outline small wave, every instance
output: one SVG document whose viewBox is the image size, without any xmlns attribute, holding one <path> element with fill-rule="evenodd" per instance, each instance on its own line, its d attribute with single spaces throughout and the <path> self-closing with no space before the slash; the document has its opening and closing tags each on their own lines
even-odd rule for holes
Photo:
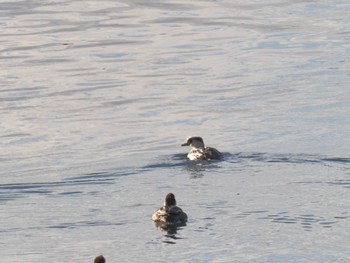
<svg viewBox="0 0 350 263">
<path fill-rule="evenodd" d="M 250 152 L 244 153 L 246 152 L 240 152 L 233 154 L 228 155 L 225 157 L 231 157 L 227 161 L 233 162 L 254 161 L 258 162 L 275 163 L 293 163 L 297 164 L 308 163 L 325 163 L 323 164 L 329 163 L 346 164 L 350 163 L 350 158 L 336 157 L 328 157 L 319 155 L 303 154 L 272 154 L 266 153 Z"/>
<path fill-rule="evenodd" d="M 62 187 L 67 187 L 80 185 L 85 184 L 110 184 L 111 178 L 103 178 L 101 179 L 85 179 L 66 181 L 44 182 L 20 183 L 0 184 L 0 189 L 2 190 L 0 194 L 0 202 L 4 202 L 17 199 L 25 198 L 29 195 L 43 195 L 45 196 L 52 195 L 54 192 L 53 188 Z M 67 195 L 80 194 L 80 191 L 66 191 L 68 192 L 58 193 L 61 195 Z"/>
<path fill-rule="evenodd" d="M 38 188 L 44 188 L 61 186 L 66 185 L 72 185 L 90 183 L 102 182 L 112 180 L 110 179 L 104 178 L 106 179 L 92 180 L 94 179 L 88 180 L 89 179 L 83 180 L 62 181 L 50 182 L 45 182 L 25 183 L 16 183 L 4 184 L 0 184 L 0 189 L 17 190 L 29 189 Z M 34 191 L 37 192 L 39 191 Z"/>
<path fill-rule="evenodd" d="M 266 212 L 266 216 L 259 217 L 256 219 L 264 220 L 268 220 L 274 223 L 291 224 L 295 224 L 300 225 L 303 229 L 307 231 L 311 231 L 314 227 L 319 226 L 325 228 L 329 228 L 333 225 L 338 223 L 340 219 L 345 219 L 348 217 L 343 217 L 335 216 L 327 218 L 324 217 L 311 214 L 290 215 L 288 212 L 270 213 Z"/>
<path fill-rule="evenodd" d="M 163 169 L 183 167 L 188 171 L 197 173 L 210 169 L 221 168 L 220 162 L 225 162 L 237 164 L 247 162 L 279 163 L 294 164 L 313 164 L 330 165 L 334 164 L 339 165 L 345 165 L 350 163 L 350 158 L 338 157 L 330 157 L 318 155 L 304 154 L 276 154 L 253 152 L 241 152 L 235 153 L 223 152 L 224 159 L 221 161 L 189 161 L 186 156 L 186 154 L 180 154 L 161 156 L 157 159 L 161 161 L 141 167 L 141 170 Z"/>
<path fill-rule="evenodd" d="M 57 228 L 61 229 L 65 228 L 74 229 L 85 227 L 98 226 L 110 226 L 123 225 L 127 223 L 125 222 L 111 222 L 99 220 L 95 221 L 85 221 L 75 222 L 63 223 L 56 225 L 49 226 L 46 228 Z"/>
<path fill-rule="evenodd" d="M 65 182 L 88 182 L 105 181 L 112 180 L 119 177 L 131 175 L 135 174 L 137 172 L 117 172 L 119 173 L 111 172 L 93 172 L 95 173 L 91 173 L 84 175 L 68 178 L 66 178 L 67 181 Z"/>
</svg>

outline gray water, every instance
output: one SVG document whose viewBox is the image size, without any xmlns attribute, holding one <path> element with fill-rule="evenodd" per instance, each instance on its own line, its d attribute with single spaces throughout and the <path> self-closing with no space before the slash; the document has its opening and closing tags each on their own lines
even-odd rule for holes
<svg viewBox="0 0 350 263">
<path fill-rule="evenodd" d="M 0 2 L 0 174 L 0 254 L 2 262 L 92 262 L 94 257 L 102 253 L 109 262 L 350 262 L 350 227 L 350 114 L 350 5 L 348 0 L 195 1 L 138 1 L 9 0 Z M 179 205 L 189 216 L 189 222 L 172 233 L 157 229 L 151 222 L 151 214 L 162 205 L 163 199 L 169 191 L 175 194 Z M 193 163 L 186 160 L 187 148 L 180 146 L 188 135 L 201 135 L 207 144 L 224 152 L 225 160 L 220 162 Z"/>
</svg>

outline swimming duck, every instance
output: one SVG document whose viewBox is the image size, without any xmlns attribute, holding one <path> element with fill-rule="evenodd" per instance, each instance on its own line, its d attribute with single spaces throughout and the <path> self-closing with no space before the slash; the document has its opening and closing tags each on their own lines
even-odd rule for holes
<svg viewBox="0 0 350 263">
<path fill-rule="evenodd" d="M 98 256 L 94 259 L 94 263 L 105 263 L 106 262 L 105 258 L 101 255 L 99 256 Z"/>
<path fill-rule="evenodd" d="M 193 136 L 195 137 L 189 137 L 186 139 L 186 143 L 185 143 L 180 146 L 191 146 L 191 149 L 187 156 L 188 159 L 193 160 L 221 160 L 223 157 L 222 153 L 215 149 L 216 148 L 206 147 L 202 138 L 197 136 Z"/>
<path fill-rule="evenodd" d="M 187 222 L 188 217 L 187 215 L 180 207 L 176 206 L 176 201 L 175 197 L 173 193 L 168 193 L 165 198 L 165 200 L 163 206 L 156 211 L 152 216 L 152 220 L 156 223 L 177 224 L 183 224 Z"/>
</svg>

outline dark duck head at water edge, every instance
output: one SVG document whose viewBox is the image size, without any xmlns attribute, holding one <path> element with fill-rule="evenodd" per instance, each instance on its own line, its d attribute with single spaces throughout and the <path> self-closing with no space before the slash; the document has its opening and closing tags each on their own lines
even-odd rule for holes
<svg viewBox="0 0 350 263">
<path fill-rule="evenodd" d="M 173 193 L 168 193 L 165 199 L 163 206 L 156 211 L 152 216 L 152 220 L 156 223 L 175 224 L 175 225 L 179 224 L 181 225 L 186 223 L 188 218 L 187 214 L 179 207 L 176 205 L 176 201 L 175 197 Z"/>
<path fill-rule="evenodd" d="M 189 137 L 186 139 L 186 143 L 184 143 L 180 146 L 189 146 L 192 148 L 191 149 L 187 155 L 187 158 L 191 160 L 203 161 L 204 160 L 222 160 L 223 156 L 221 152 L 220 153 L 217 149 L 210 147 L 206 147 L 202 138 L 198 136 L 191 136 L 193 137 Z"/>
<path fill-rule="evenodd" d="M 94 263 L 105 263 L 106 262 L 105 258 L 101 255 L 99 256 L 98 256 L 94 259 Z"/>
</svg>

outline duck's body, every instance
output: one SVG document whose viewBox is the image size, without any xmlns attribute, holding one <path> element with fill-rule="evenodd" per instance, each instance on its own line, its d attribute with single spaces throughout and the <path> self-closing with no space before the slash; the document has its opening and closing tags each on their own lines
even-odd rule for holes
<svg viewBox="0 0 350 263">
<path fill-rule="evenodd" d="M 187 153 L 187 158 L 191 160 L 196 160 L 200 161 L 205 160 L 220 160 L 222 159 L 222 155 L 217 149 L 209 147 L 204 147 L 206 148 L 192 148 L 188 154 Z"/>
<path fill-rule="evenodd" d="M 164 203 L 164 205 L 155 212 L 152 216 L 152 220 L 155 222 L 161 223 L 178 224 L 182 224 L 186 223 L 188 218 L 187 215 L 180 207 L 176 206 L 176 202 L 174 194 L 170 193 L 166 196 Z"/>
<path fill-rule="evenodd" d="M 187 154 L 187 158 L 191 160 L 196 160 L 200 161 L 205 160 L 221 160 L 223 157 L 222 153 L 217 150 L 217 149 L 210 147 L 205 147 L 203 139 L 200 137 L 188 137 L 186 141 L 187 142 L 181 145 L 184 146 L 191 146 L 191 151 Z"/>
</svg>

